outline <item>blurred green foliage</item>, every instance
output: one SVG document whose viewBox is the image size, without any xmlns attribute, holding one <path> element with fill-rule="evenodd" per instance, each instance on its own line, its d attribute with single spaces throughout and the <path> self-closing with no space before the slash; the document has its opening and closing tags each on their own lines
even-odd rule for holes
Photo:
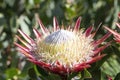
<svg viewBox="0 0 120 80">
<path fill-rule="evenodd" d="M 82 20 L 81 27 L 84 28 L 94 25 L 96 27 L 95 28 L 101 23 L 105 25 L 110 27 L 114 29 L 116 28 L 115 24 L 118 20 L 117 14 L 120 12 L 120 0 L 0 0 L 0 79 L 3 80 L 40 80 L 35 74 L 33 75 L 35 79 L 32 79 L 29 74 L 34 73 L 34 69 L 33 64 L 32 64 L 26 60 L 26 58 L 17 51 L 16 52 L 16 48 L 14 45 L 14 41 L 16 41 L 15 35 L 19 32 L 17 32 L 18 29 L 22 29 L 25 33 L 33 37 L 35 36 L 33 35 L 32 34 L 32 28 L 35 27 L 39 29 L 38 25 L 35 18 L 35 14 L 39 14 L 39 16 L 47 28 L 52 26 L 52 20 L 54 16 L 56 16 L 58 20 L 60 25 L 65 25 L 70 26 L 68 25 L 73 25 L 76 19 L 80 16 L 82 16 Z M 92 69 L 90 68 L 86 75 L 91 77 L 90 73 L 91 73 L 93 78 L 92 80 L 106 80 L 107 76 L 111 76 L 113 79 L 118 80 L 120 73 L 120 45 L 114 42 L 113 41 L 112 45 L 105 50 L 103 51 L 108 55 L 105 57 L 100 61 L 94 64 L 93 65 Z M 97 33 L 99 35 L 94 38 L 98 38 L 107 32 L 104 28 L 101 27 Z M 112 36 L 107 40 L 109 40 L 113 39 Z M 31 69 L 28 71 L 29 67 Z M 89 80 L 91 79 L 86 79 Z"/>
</svg>

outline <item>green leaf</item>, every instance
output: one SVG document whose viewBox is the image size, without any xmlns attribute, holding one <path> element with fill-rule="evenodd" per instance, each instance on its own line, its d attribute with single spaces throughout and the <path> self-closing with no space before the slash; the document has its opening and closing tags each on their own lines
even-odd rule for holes
<svg viewBox="0 0 120 80">
<path fill-rule="evenodd" d="M 34 68 L 30 68 L 28 71 L 28 73 L 29 77 L 33 80 L 37 80 L 37 76 L 35 71 Z"/>
<path fill-rule="evenodd" d="M 88 80 L 86 79 L 90 80 L 88 79 L 92 78 L 92 76 L 90 72 L 86 69 L 85 68 L 83 72 L 82 70 L 80 77 L 80 80 L 85 80 L 83 79 Z"/>
<path fill-rule="evenodd" d="M 115 78 L 114 80 L 120 80 L 120 73 L 118 73 Z"/>
<path fill-rule="evenodd" d="M 18 22 L 23 32 L 27 34 L 28 35 L 30 35 L 30 31 L 28 23 L 29 25 L 30 23 L 30 21 L 27 16 L 21 15 L 19 19 L 18 18 Z"/>
<path fill-rule="evenodd" d="M 39 4 L 42 0 L 34 0 L 35 5 L 36 4 Z"/>
<path fill-rule="evenodd" d="M 84 78 L 92 78 L 92 76 L 90 72 L 86 69 L 82 72 L 84 73 Z"/>
<path fill-rule="evenodd" d="M 7 69 L 6 73 L 7 77 L 7 79 L 13 79 L 13 77 L 18 75 L 19 73 L 18 69 L 14 68 L 10 68 L 12 69 Z"/>
<path fill-rule="evenodd" d="M 50 74 L 42 68 L 40 66 L 36 65 L 36 68 L 39 73 L 40 74 L 45 77 L 46 77 Z"/>
<path fill-rule="evenodd" d="M 15 2 L 15 0 L 10 1 L 12 0 L 5 0 L 5 1 L 10 7 L 14 7 L 13 6 Z"/>
</svg>

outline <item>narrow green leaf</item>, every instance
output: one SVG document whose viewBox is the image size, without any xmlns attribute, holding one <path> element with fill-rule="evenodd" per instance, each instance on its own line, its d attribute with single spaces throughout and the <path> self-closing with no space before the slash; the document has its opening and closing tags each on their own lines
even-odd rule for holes
<svg viewBox="0 0 120 80">
<path fill-rule="evenodd" d="M 28 71 L 28 73 L 29 77 L 33 80 L 37 80 L 37 76 L 35 71 L 34 68 L 30 68 Z"/>
</svg>

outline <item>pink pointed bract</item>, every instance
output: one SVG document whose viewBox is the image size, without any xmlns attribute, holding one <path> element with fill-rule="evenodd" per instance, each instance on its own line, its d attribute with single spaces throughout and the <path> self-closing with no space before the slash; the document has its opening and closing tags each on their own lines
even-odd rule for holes
<svg viewBox="0 0 120 80">
<path fill-rule="evenodd" d="M 115 30 L 113 30 L 105 26 L 105 30 L 106 29 L 113 34 L 115 38 L 114 38 L 116 42 L 120 43 L 120 33 L 119 33 Z M 120 30 L 120 23 L 116 23 L 117 26 Z M 118 16 L 120 20 L 120 12 L 118 15 Z"/>
<path fill-rule="evenodd" d="M 25 55 L 28 59 L 30 61 L 48 71 L 61 75 L 66 75 L 73 72 L 78 72 L 84 70 L 85 68 L 89 68 L 91 64 L 99 60 L 106 55 L 104 54 L 100 55 L 100 52 L 110 45 L 110 43 L 109 43 L 105 45 L 101 45 L 102 41 L 103 42 L 112 34 L 108 33 L 100 39 L 96 40 L 93 39 L 98 29 L 95 31 L 93 31 L 93 27 L 92 26 L 87 29 L 84 31 L 83 29 L 79 29 L 81 20 L 81 17 L 78 18 L 75 25 L 73 29 L 69 27 L 65 29 L 59 27 L 57 19 L 54 16 L 53 21 L 53 31 L 50 31 L 43 25 L 41 20 L 39 19 L 38 18 L 38 22 L 40 26 L 42 32 L 40 32 L 36 29 L 33 29 L 34 35 L 35 33 L 36 38 L 34 39 L 31 38 L 22 31 L 20 30 L 17 31 L 22 35 L 23 39 L 18 36 L 16 36 L 18 39 L 23 45 L 21 45 L 15 42 L 15 44 L 19 49 L 19 51 Z M 120 38 L 119 34 L 109 29 L 109 31 L 110 31 L 116 35 L 114 36 L 119 36 Z M 100 44 L 101 46 L 99 47 Z"/>
<path fill-rule="evenodd" d="M 107 27 L 104 28 L 106 29 L 113 34 L 115 38 L 114 38 L 116 42 L 120 43 L 120 34 L 114 30 L 111 29 Z"/>
</svg>

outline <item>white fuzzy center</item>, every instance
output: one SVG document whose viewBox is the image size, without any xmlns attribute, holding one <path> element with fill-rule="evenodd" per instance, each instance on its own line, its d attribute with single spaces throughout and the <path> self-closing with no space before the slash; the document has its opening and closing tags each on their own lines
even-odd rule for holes
<svg viewBox="0 0 120 80">
<path fill-rule="evenodd" d="M 66 30 L 60 30 L 58 31 L 53 33 L 45 38 L 45 43 L 54 44 L 58 44 L 66 42 L 70 40 L 73 40 L 75 38 L 75 34 L 72 34 L 74 33 Z"/>
<path fill-rule="evenodd" d="M 54 32 L 49 35 L 42 41 L 37 43 L 37 48 L 36 52 L 38 59 L 44 61 L 48 63 L 54 64 L 57 60 L 58 61 L 62 64 L 66 66 L 72 67 L 73 66 L 76 64 L 82 63 L 87 61 L 90 60 L 93 55 L 93 50 L 94 48 L 92 44 L 90 43 L 94 40 L 90 37 L 86 37 L 81 30 L 79 33 L 76 33 L 71 31 L 63 30 L 59 30 L 55 32 Z"/>
</svg>

